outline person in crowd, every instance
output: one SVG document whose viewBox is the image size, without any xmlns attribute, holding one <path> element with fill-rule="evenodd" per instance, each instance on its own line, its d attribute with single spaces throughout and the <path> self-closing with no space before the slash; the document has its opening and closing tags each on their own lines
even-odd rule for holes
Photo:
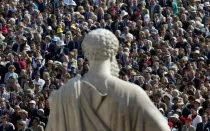
<svg viewBox="0 0 210 131">
<path fill-rule="evenodd" d="M 63 0 L 40 0 L 36 1 L 18 0 L 5 0 L 0 2 L 0 108 L 0 116 L 4 117 L 4 124 L 2 124 L 0 129 L 25 130 L 33 130 L 25 126 L 31 127 L 33 122 L 33 118 L 38 117 L 41 125 L 46 126 L 48 117 L 50 116 L 49 97 L 53 91 L 58 89 L 67 82 L 75 77 L 83 77 L 89 70 L 89 62 L 82 50 L 82 42 L 86 34 L 98 28 L 103 28 L 112 31 L 119 41 L 119 49 L 116 57 L 119 70 L 119 78 L 123 80 L 137 85 L 145 91 L 151 99 L 156 107 L 160 110 L 168 121 L 172 130 L 208 130 L 210 115 L 210 98 L 209 94 L 210 88 L 210 25 L 210 4 L 208 0 L 150 0 L 116 1 L 110 2 L 100 1 L 71 1 L 70 3 Z M 21 108 L 16 111 L 15 107 Z M 12 123 L 15 125 L 11 128 Z M 192 118 L 191 122 L 188 118 Z"/>
<path fill-rule="evenodd" d="M 13 124 L 9 122 L 9 120 L 8 116 L 2 116 L 1 118 L 2 124 L 0 126 L 0 131 L 14 131 L 15 128 Z"/>
<path fill-rule="evenodd" d="M 32 121 L 32 125 L 31 129 L 34 131 L 44 131 L 44 129 L 40 124 L 40 119 L 37 117 L 35 117 Z"/>
</svg>

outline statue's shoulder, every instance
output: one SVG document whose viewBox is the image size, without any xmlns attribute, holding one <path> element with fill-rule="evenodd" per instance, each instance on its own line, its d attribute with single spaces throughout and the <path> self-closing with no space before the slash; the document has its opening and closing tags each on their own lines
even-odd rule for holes
<svg viewBox="0 0 210 131">
<path fill-rule="evenodd" d="M 57 90 L 53 92 L 52 91 L 51 97 L 59 97 L 57 96 L 62 95 L 66 93 L 66 92 L 69 93 L 73 92 L 73 90 L 77 90 L 77 88 L 80 88 L 80 83 L 81 77 L 75 77 L 71 79 L 67 82 L 67 83 L 62 86 Z"/>
<path fill-rule="evenodd" d="M 111 80 L 110 78 L 110 82 L 109 80 L 110 84 L 112 84 L 115 88 L 119 88 L 120 90 L 128 92 L 133 91 L 139 91 L 137 92 L 142 91 L 143 91 L 138 85 L 125 81 L 115 77 L 114 76 Z"/>
<path fill-rule="evenodd" d="M 129 96 L 131 100 L 136 99 L 141 103 L 141 100 L 145 100 L 145 99 L 149 100 L 149 98 L 145 91 L 142 88 L 135 84 L 128 82 L 122 80 L 118 78 L 112 78 L 110 81 L 111 88 L 112 88 L 118 93 L 128 95 L 128 98 Z"/>
</svg>

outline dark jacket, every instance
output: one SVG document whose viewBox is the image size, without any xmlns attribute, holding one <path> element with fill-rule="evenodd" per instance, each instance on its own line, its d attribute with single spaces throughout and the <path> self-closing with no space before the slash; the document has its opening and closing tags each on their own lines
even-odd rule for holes
<svg viewBox="0 0 210 131">
<path fill-rule="evenodd" d="M 66 43 L 65 47 L 69 49 L 69 51 L 72 51 L 74 49 L 78 49 L 79 47 L 77 42 L 73 41 L 68 41 L 70 42 Z"/>
<path fill-rule="evenodd" d="M 114 32 L 117 30 L 123 31 L 124 27 L 123 23 L 121 22 L 112 22 L 111 25 L 112 32 L 116 33 Z"/>
<path fill-rule="evenodd" d="M 197 126 L 196 131 L 209 131 L 210 129 L 210 122 L 209 121 L 205 124 L 205 126 L 203 122 L 197 124 Z"/>
<path fill-rule="evenodd" d="M 4 83 L 4 79 L 6 72 L 7 74 L 7 69 L 2 65 L 0 65 L 0 73 L 1 71 L 0 76 L 1 77 L 0 82 L 1 84 Z"/>
<path fill-rule="evenodd" d="M 0 125 L 0 131 L 15 131 L 13 130 L 13 125 L 11 123 L 8 123 L 5 128 L 3 128 L 3 126 L 2 125 Z M 3 130 L 4 129 L 4 130 Z"/>
<path fill-rule="evenodd" d="M 60 60 L 63 55 L 69 55 L 69 49 L 64 47 L 63 52 L 61 52 L 61 48 L 56 51 L 55 60 Z"/>
</svg>

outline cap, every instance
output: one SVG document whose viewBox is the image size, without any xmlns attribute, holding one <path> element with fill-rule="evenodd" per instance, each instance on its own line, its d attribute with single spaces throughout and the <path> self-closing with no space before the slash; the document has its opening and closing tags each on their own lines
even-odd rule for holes
<svg viewBox="0 0 210 131">
<path fill-rule="evenodd" d="M 54 38 L 53 36 L 52 41 L 57 42 L 57 38 L 55 36 Z"/>
<path fill-rule="evenodd" d="M 58 28 L 57 31 L 57 33 L 63 33 L 63 32 L 62 28 Z"/>
<path fill-rule="evenodd" d="M 26 121 L 20 120 L 18 120 L 17 123 L 21 125 L 26 125 Z"/>
<path fill-rule="evenodd" d="M 31 104 L 35 104 L 37 103 L 33 100 L 32 100 L 28 103 Z"/>
<path fill-rule="evenodd" d="M 48 25 L 47 30 L 52 30 L 52 28 L 53 27 L 49 26 Z"/>
<path fill-rule="evenodd" d="M 44 38 L 48 38 L 51 39 L 51 36 L 48 35 Z"/>
<path fill-rule="evenodd" d="M 110 8 L 110 11 L 115 11 L 117 9 L 113 8 Z"/>
<path fill-rule="evenodd" d="M 179 119 L 179 115 L 177 114 L 172 114 L 174 115 L 170 116 L 170 118 L 174 118 Z"/>
<path fill-rule="evenodd" d="M 201 103 L 200 99 L 196 99 L 195 102 L 199 103 L 200 105 Z"/>
<path fill-rule="evenodd" d="M 25 41 L 27 40 L 27 39 L 24 35 L 21 39 Z"/>
<path fill-rule="evenodd" d="M 159 108 L 159 112 L 160 110 L 163 114 L 164 112 L 163 108 Z"/>
<path fill-rule="evenodd" d="M 15 109 L 21 109 L 19 105 L 15 105 L 14 108 Z"/>
<path fill-rule="evenodd" d="M 168 122 L 169 127 L 173 127 L 173 123 L 172 122 Z"/>
<path fill-rule="evenodd" d="M 44 113 L 44 110 L 43 109 L 39 109 L 38 112 L 40 112 Z"/>
<path fill-rule="evenodd" d="M 210 6 L 210 3 L 209 2 L 205 2 L 204 5 L 204 7 L 206 7 Z"/>
<path fill-rule="evenodd" d="M 192 121 L 192 118 L 185 118 L 185 121 Z"/>
<path fill-rule="evenodd" d="M 0 84 L 0 88 L 5 88 L 5 84 Z"/>
<path fill-rule="evenodd" d="M 66 45 L 63 40 L 60 40 L 55 44 L 60 47 L 61 46 L 62 46 Z"/>
</svg>

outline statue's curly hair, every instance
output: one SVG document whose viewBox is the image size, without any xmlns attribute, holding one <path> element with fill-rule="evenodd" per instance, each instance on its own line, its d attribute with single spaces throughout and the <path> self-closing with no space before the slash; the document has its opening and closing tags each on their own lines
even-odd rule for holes
<svg viewBox="0 0 210 131">
<path fill-rule="evenodd" d="M 115 35 L 111 32 L 107 30 L 103 29 L 98 29 L 91 31 L 84 39 L 82 45 L 82 46 L 84 53 L 88 60 L 102 60 L 111 59 L 111 72 L 113 76 L 118 76 L 119 70 L 119 68 L 116 60 L 115 57 L 117 53 L 119 46 L 119 42 Z"/>
<path fill-rule="evenodd" d="M 112 56 L 116 55 L 119 47 L 119 42 L 115 35 L 111 32 L 107 30 L 103 29 L 97 29 L 92 31 L 88 34 L 87 34 L 83 41 L 82 46 L 84 52 L 86 57 L 90 60 L 105 60 L 112 57 Z"/>
</svg>

